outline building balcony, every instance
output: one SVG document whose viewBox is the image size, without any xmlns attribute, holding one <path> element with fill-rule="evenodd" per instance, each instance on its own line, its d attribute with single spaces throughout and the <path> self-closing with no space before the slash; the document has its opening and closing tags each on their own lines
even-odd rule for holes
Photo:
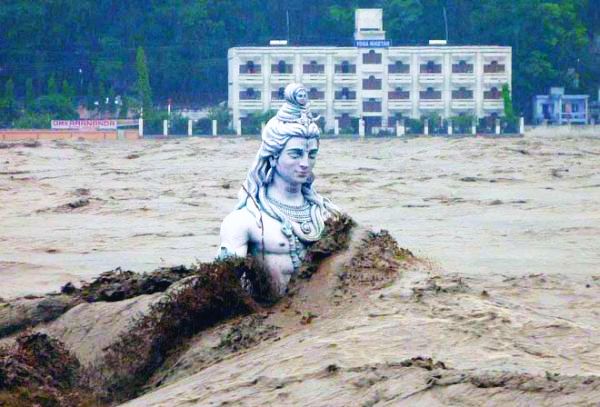
<svg viewBox="0 0 600 407">
<path fill-rule="evenodd" d="M 381 90 L 382 88 L 382 80 L 380 79 L 376 79 L 370 78 L 372 79 L 363 79 L 362 82 L 362 89 L 367 90 Z"/>
<path fill-rule="evenodd" d="M 325 70 L 325 66 L 322 64 L 303 64 L 303 74 L 324 74 Z"/>
<path fill-rule="evenodd" d="M 358 107 L 358 103 L 355 99 L 353 100 L 334 100 L 333 106 L 336 111 L 340 111 L 349 112 L 355 111 Z"/>
<path fill-rule="evenodd" d="M 409 99 L 388 99 L 388 110 L 393 111 L 402 111 L 411 110 L 412 108 L 412 101 Z"/>
<path fill-rule="evenodd" d="M 420 100 L 419 103 L 419 109 L 424 110 L 443 110 L 444 108 L 444 104 L 442 100 L 430 100 L 424 99 L 426 100 Z"/>
<path fill-rule="evenodd" d="M 404 63 L 400 64 L 396 63 L 397 64 L 389 64 L 388 67 L 388 73 L 391 74 L 410 74 L 410 65 Z"/>
<path fill-rule="evenodd" d="M 291 64 L 286 64 L 280 63 L 282 64 L 277 63 L 279 64 L 272 64 L 271 67 L 271 74 L 293 74 L 293 65 Z"/>
<path fill-rule="evenodd" d="M 356 98 L 356 91 L 347 91 L 345 94 L 344 91 L 336 91 L 334 95 L 336 101 L 337 100 L 355 100 Z"/>
<path fill-rule="evenodd" d="M 484 67 L 484 74 L 491 74 L 504 73 L 506 72 L 506 68 L 504 64 L 491 63 L 489 64 L 485 64 Z"/>
<path fill-rule="evenodd" d="M 422 83 L 442 83 L 444 79 L 443 75 L 440 73 L 421 73 L 419 76 L 419 82 Z"/>
<path fill-rule="evenodd" d="M 310 102 L 310 106 L 312 110 L 322 111 L 326 109 L 327 103 L 324 99 L 318 99 L 320 100 L 314 99 L 316 100 L 311 99 Z"/>
<path fill-rule="evenodd" d="M 429 91 L 421 91 L 419 92 L 419 96 L 420 100 L 441 100 L 442 98 L 442 92 L 440 91 L 433 91 L 427 90 Z"/>
<path fill-rule="evenodd" d="M 242 75 L 260 75 L 261 73 L 261 65 L 254 65 L 242 64 L 244 65 L 239 65 L 239 74 Z"/>
<path fill-rule="evenodd" d="M 364 112 L 368 113 L 375 112 L 381 112 L 382 110 L 382 103 L 379 101 L 363 101 L 362 106 L 363 113 Z"/>
<path fill-rule="evenodd" d="M 388 76 L 388 83 L 395 84 L 401 83 L 402 84 L 407 84 L 412 83 L 412 75 L 409 73 L 389 73 Z"/>
<path fill-rule="evenodd" d="M 356 74 L 356 65 L 354 64 L 336 64 L 334 70 L 335 74 L 343 74 L 341 75 L 348 74 Z"/>
<path fill-rule="evenodd" d="M 442 68 L 441 64 L 421 64 L 420 67 L 420 74 L 441 74 L 442 72 Z"/>
<path fill-rule="evenodd" d="M 495 110 L 503 110 L 504 104 L 502 99 L 484 99 L 483 103 L 483 107 L 484 109 Z"/>
<path fill-rule="evenodd" d="M 476 78 L 475 74 L 473 73 L 453 73 L 451 77 L 451 79 L 452 83 L 459 84 L 471 84 L 475 82 Z"/>
<path fill-rule="evenodd" d="M 318 100 L 324 100 L 325 98 L 325 93 L 324 91 L 310 90 L 308 92 L 308 96 L 309 100 L 313 101 Z"/>
<path fill-rule="evenodd" d="M 454 110 L 471 110 L 475 109 L 475 101 L 473 100 L 452 100 L 451 104 L 451 108 Z"/>
<path fill-rule="evenodd" d="M 271 83 L 282 83 L 286 84 L 286 85 L 290 83 L 295 82 L 295 75 L 293 74 L 287 74 L 273 73 L 271 76 Z"/>
<path fill-rule="evenodd" d="M 282 107 L 285 102 L 284 100 L 276 99 L 271 99 L 269 109 L 273 110 L 277 110 L 281 107 Z"/>
<path fill-rule="evenodd" d="M 247 100 L 240 100 L 239 102 L 239 106 L 240 110 L 247 111 L 262 111 L 262 109 L 263 105 L 262 100 L 257 100 L 253 99 L 251 100 L 245 99 Z"/>
<path fill-rule="evenodd" d="M 484 99 L 487 100 L 495 100 L 502 99 L 502 92 L 496 89 L 493 89 L 489 91 L 484 91 Z"/>
<path fill-rule="evenodd" d="M 473 74 L 474 72 L 474 68 L 473 64 L 464 64 L 458 63 L 460 64 L 453 64 L 452 67 L 452 73 L 455 74 Z"/>
<path fill-rule="evenodd" d="M 452 91 L 452 99 L 465 100 L 472 100 L 473 98 L 473 91 L 471 90 L 456 90 Z"/>
<path fill-rule="evenodd" d="M 240 101 L 242 101 L 261 100 L 261 92 L 259 91 L 240 91 L 239 93 L 239 97 Z"/>
<path fill-rule="evenodd" d="M 389 91 L 388 94 L 388 100 L 399 100 L 410 99 L 410 92 L 408 91 Z"/>
<path fill-rule="evenodd" d="M 506 83 L 508 83 L 508 77 L 507 73 L 495 73 L 493 74 L 485 74 L 483 78 L 483 80 L 484 84 L 493 85 L 500 85 Z"/>
<path fill-rule="evenodd" d="M 323 73 L 304 73 L 302 76 L 302 83 L 306 84 L 315 83 L 325 83 L 326 81 L 326 75 Z"/>
</svg>

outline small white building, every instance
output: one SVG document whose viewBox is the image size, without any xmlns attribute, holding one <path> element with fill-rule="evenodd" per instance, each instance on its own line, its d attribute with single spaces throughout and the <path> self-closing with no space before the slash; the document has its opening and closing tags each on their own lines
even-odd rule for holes
<svg viewBox="0 0 600 407">
<path fill-rule="evenodd" d="M 325 118 L 325 129 L 332 129 L 337 118 L 340 128 L 348 127 L 353 118 L 364 118 L 367 132 L 374 127 L 393 127 L 399 118 L 417 118 L 435 113 L 446 118 L 461 115 L 471 115 L 480 118 L 503 114 L 502 84 L 511 85 L 512 47 L 494 46 L 457 46 L 439 45 L 417 46 L 391 46 L 383 30 L 381 9 L 357 9 L 355 17 L 355 47 L 309 46 L 275 46 L 235 47 L 228 50 L 228 105 L 232 112 L 234 124 L 251 114 L 279 108 L 283 102 L 283 90 L 289 82 L 302 82 L 308 90 L 312 110 Z"/>
</svg>

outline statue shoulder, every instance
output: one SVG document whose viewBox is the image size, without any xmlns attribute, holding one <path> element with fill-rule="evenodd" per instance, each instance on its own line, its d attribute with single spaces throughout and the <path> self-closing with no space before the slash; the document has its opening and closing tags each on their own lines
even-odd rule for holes
<svg viewBox="0 0 600 407">
<path fill-rule="evenodd" d="M 251 226 L 254 221 L 254 218 L 250 212 L 246 207 L 242 207 L 244 208 L 237 209 L 228 214 L 223 220 L 221 226 L 221 235 L 225 231 L 230 232 L 235 230 L 242 231 L 247 233 Z"/>
</svg>

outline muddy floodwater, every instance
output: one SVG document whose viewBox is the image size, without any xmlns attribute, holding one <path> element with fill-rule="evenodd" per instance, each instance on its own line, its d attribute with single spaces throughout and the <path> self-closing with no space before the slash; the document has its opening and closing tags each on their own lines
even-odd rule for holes
<svg viewBox="0 0 600 407">
<path fill-rule="evenodd" d="M 496 275 L 517 276 L 540 273 L 584 277 L 600 274 L 600 138 L 527 138 L 517 139 L 432 138 L 366 140 L 322 140 L 316 171 L 318 189 L 363 225 L 388 229 L 401 245 L 446 271 L 478 276 Z M 216 251 L 220 221 L 235 205 L 237 192 L 258 147 L 258 140 L 193 138 L 181 140 L 118 142 L 43 142 L 39 147 L 11 146 L 0 150 L 0 297 L 6 298 L 54 290 L 70 280 L 76 283 L 117 267 L 146 272 L 162 265 L 185 264 L 212 259 Z"/>
<path fill-rule="evenodd" d="M 388 230 L 401 247 L 409 249 L 415 256 L 390 272 L 375 252 L 369 263 L 388 273 L 384 283 L 373 287 L 360 269 L 344 266 L 343 257 L 326 264 L 310 280 L 259 318 L 225 320 L 191 338 L 156 371 L 141 395 L 127 406 L 280 405 L 342 406 L 356 405 L 423 406 L 472 405 L 507 406 L 600 406 L 600 137 L 549 137 L 507 139 L 441 138 L 350 140 L 322 140 L 316 170 L 316 188 L 366 228 Z M 180 140 L 112 142 L 43 142 L 39 145 L 3 144 L 0 153 L 0 308 L 11 309 L 10 298 L 57 290 L 68 281 L 78 285 L 116 267 L 142 272 L 165 266 L 211 260 L 216 253 L 220 221 L 235 206 L 238 189 L 259 145 L 257 139 L 197 138 Z M 121 301 L 81 304 L 41 328 L 60 339 L 82 361 L 101 352 L 116 336 L 127 332 L 129 321 L 161 293 Z M 357 237 L 348 258 L 362 258 L 361 239 Z M 340 281 L 355 281 L 353 290 L 340 291 Z M 0 317 L 10 321 L 12 313 L 5 311 Z"/>
</svg>

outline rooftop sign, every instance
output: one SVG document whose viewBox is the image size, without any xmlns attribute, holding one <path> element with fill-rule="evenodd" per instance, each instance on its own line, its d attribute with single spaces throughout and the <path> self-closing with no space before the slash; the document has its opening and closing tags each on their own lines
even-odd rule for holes
<svg viewBox="0 0 600 407">
<path fill-rule="evenodd" d="M 389 40 L 355 40 L 355 46 L 359 48 L 387 48 L 391 46 L 391 41 Z"/>
</svg>

